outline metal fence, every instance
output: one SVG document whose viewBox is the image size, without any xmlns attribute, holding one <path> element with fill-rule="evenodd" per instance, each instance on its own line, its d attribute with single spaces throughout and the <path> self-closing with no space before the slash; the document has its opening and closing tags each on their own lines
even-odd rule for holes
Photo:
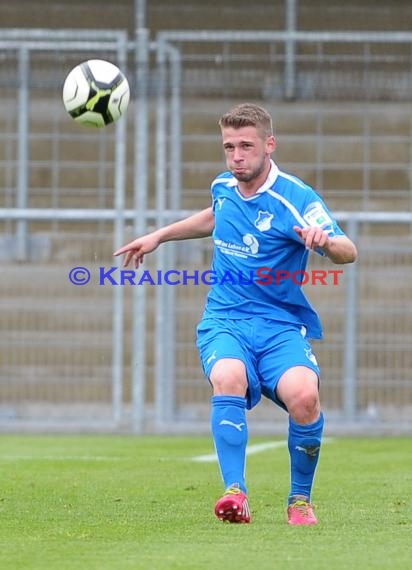
<svg viewBox="0 0 412 570">
<path fill-rule="evenodd" d="M 273 116 L 279 139 L 277 155 L 286 170 L 290 169 L 315 186 L 335 209 L 344 209 L 381 210 L 411 209 L 410 142 L 412 129 L 411 112 L 412 76 L 410 72 L 412 33 L 403 33 L 261 32 L 164 31 L 157 35 L 157 104 L 159 111 L 160 133 L 170 132 L 170 137 L 158 136 L 159 157 L 166 152 L 167 141 L 182 137 L 182 148 L 171 148 L 170 163 L 183 165 L 180 179 L 171 169 L 166 172 L 171 178 L 168 188 L 171 199 L 178 194 L 181 205 L 186 208 L 196 207 L 204 192 L 205 182 L 211 179 L 221 164 L 221 152 L 217 144 L 216 119 L 232 102 L 247 97 L 264 103 Z M 183 121 L 168 128 L 168 118 L 176 123 L 180 116 Z"/>
<path fill-rule="evenodd" d="M 198 53 L 196 43 L 226 46 L 211 63 L 231 67 L 236 44 L 253 53 L 256 40 L 268 50 L 274 34 L 259 36 L 250 33 L 160 34 L 154 43 L 149 43 L 147 30 L 139 30 L 132 42 L 122 32 L 15 30 L 2 35 L 1 52 L 5 65 L 0 73 L 0 154 L 1 206 L 0 210 L 2 275 L 1 287 L 2 322 L 0 400 L 0 428 L 4 430 L 31 429 L 111 430 L 141 432 L 205 431 L 208 427 L 209 387 L 201 372 L 194 337 L 207 289 L 204 284 L 120 286 L 101 275 L 112 267 L 115 282 L 119 269 L 111 254 L 114 248 L 149 228 L 169 222 L 209 204 L 208 187 L 211 179 L 223 166 L 216 125 L 218 116 L 237 100 L 230 90 L 206 94 L 201 80 L 185 90 L 197 66 L 200 78 L 204 67 L 186 52 Z M 282 86 L 293 70 L 296 102 L 284 91 L 249 92 L 273 112 L 279 136 L 279 162 L 320 190 L 360 249 L 360 262 L 346 268 L 338 286 L 309 286 L 308 294 L 323 318 L 326 333 L 325 342 L 314 345 L 322 370 L 322 397 L 331 431 L 402 431 L 411 429 L 412 382 L 410 374 L 411 306 L 411 147 L 412 127 L 409 99 L 395 95 L 396 104 L 362 99 L 336 103 L 331 100 L 307 101 L 299 87 L 299 60 L 285 42 L 315 40 L 308 36 L 276 34 L 276 41 L 282 42 Z M 127 119 L 101 131 L 82 130 L 68 119 L 61 105 L 60 90 L 66 73 L 75 63 L 95 53 L 118 62 L 130 76 L 134 96 Z M 205 271 L 210 257 L 209 240 L 164 245 L 147 260 L 146 268 L 154 272 L 169 270 Z M 284 428 L 285 415 L 265 402 L 250 414 L 252 429 L 275 432 Z M 268 85 L 260 78 L 276 79 L 271 66 L 256 66 L 255 58 L 239 60 L 249 71 L 249 84 Z M 359 34 L 331 36 L 318 41 L 363 45 L 360 62 L 372 37 Z M 68 277 L 74 266 L 90 270 L 89 284 L 75 287 Z M 385 35 L 386 41 L 410 47 L 412 35 Z M 313 258 L 311 268 L 325 268 L 325 261 Z M 208 84 L 212 87 L 225 76 L 218 72 Z M 238 75 L 232 68 L 234 91 Z"/>
<path fill-rule="evenodd" d="M 325 326 L 325 341 L 313 343 L 322 371 L 322 398 L 328 418 L 329 429 L 336 432 L 348 431 L 377 433 L 382 430 L 410 430 L 410 420 L 412 385 L 409 364 L 412 327 L 412 292 L 409 281 L 412 244 L 410 235 L 411 213 L 388 213 L 336 212 L 336 217 L 359 246 L 359 262 L 345 267 L 338 285 L 312 285 L 305 288 L 309 297 L 319 311 Z M 177 421 L 186 429 L 190 420 L 197 419 L 194 427 L 207 425 L 207 404 L 210 389 L 202 378 L 194 347 L 194 327 L 200 314 L 207 287 L 192 286 L 189 278 L 187 286 L 169 287 L 169 298 L 164 300 L 162 310 L 163 325 L 172 322 L 178 340 L 170 346 L 170 330 L 165 334 L 156 336 L 157 350 L 157 393 L 158 419 L 171 429 L 179 429 Z M 165 257 L 169 260 L 170 250 L 176 247 L 177 266 L 182 272 L 189 267 L 189 274 L 206 269 L 201 246 L 194 244 L 170 245 Z M 252 412 L 254 430 L 281 430 L 285 416 L 270 403 L 264 403 Z M 314 255 L 309 267 L 313 269 L 332 269 L 330 263 Z M 170 374 L 170 357 L 173 353 L 174 375 Z M 209 244 L 204 244 L 203 253 L 209 254 Z M 163 269 L 170 268 L 166 262 Z M 176 388 L 171 389 L 170 380 Z"/>
<path fill-rule="evenodd" d="M 118 424 L 123 393 L 121 333 L 123 329 L 123 294 L 115 289 L 100 308 L 90 306 L 86 295 L 79 302 L 80 313 L 76 315 L 65 300 L 64 287 L 60 272 L 53 272 L 52 261 L 57 259 L 62 267 L 80 254 L 82 231 L 76 224 L 75 214 L 68 214 L 68 208 L 90 205 L 91 221 L 96 218 L 95 209 L 112 208 L 112 247 L 118 247 L 124 240 L 124 216 L 126 177 L 126 121 L 120 121 L 105 133 L 81 131 L 68 122 L 61 106 L 61 89 L 66 74 L 78 62 L 97 55 L 116 61 L 122 69 L 126 69 L 128 52 L 127 35 L 123 32 L 113 32 L 22 30 L 4 30 L 0 48 L 6 63 L 7 81 L 2 80 L 2 117 L 5 125 L 1 137 L 0 173 L 3 184 L 2 204 L 5 208 L 1 254 L 5 269 L 3 284 L 5 288 L 3 319 L 6 334 L 2 346 L 2 417 L 22 416 L 42 422 L 49 417 L 58 422 L 73 414 L 68 405 L 81 384 L 90 395 L 96 378 L 103 383 L 98 398 L 107 401 L 110 414 L 103 420 Z M 92 318 L 89 325 L 78 319 L 80 314 L 86 314 L 88 308 L 101 315 L 109 311 L 112 324 L 108 331 L 100 327 L 87 344 L 84 339 L 93 329 Z M 90 223 L 85 233 L 93 238 L 90 255 L 97 257 L 107 236 L 103 218 L 98 225 Z M 59 223 L 59 215 L 62 211 L 71 223 L 71 230 L 65 241 Z M 94 368 L 87 355 L 104 349 L 106 357 Z M 46 207 L 48 224 L 44 226 L 39 225 L 41 207 Z M 63 410 L 53 404 L 61 399 L 61 386 L 65 394 Z M 94 423 L 88 409 L 83 415 L 89 426 Z M 70 329 L 76 336 L 69 341 L 64 333 Z M 39 399 L 46 404 L 43 410 L 35 406 Z M 20 214 L 12 221 L 7 211 Z M 35 412 L 21 412 L 21 405 L 27 410 L 36 408 Z M 103 388 L 109 377 L 110 388 Z M 35 213 L 32 217 L 25 215 L 24 211 Z M 62 382 L 56 387 L 56 378 Z M 9 402 L 18 402 L 17 408 Z"/>
<path fill-rule="evenodd" d="M 1 284 L 3 336 L 1 347 L 2 370 L 0 424 L 3 429 L 49 428 L 54 429 L 105 429 L 179 432 L 207 430 L 210 389 L 202 374 L 195 346 L 195 328 L 201 313 L 207 286 L 189 277 L 178 286 L 158 285 L 157 274 L 172 269 L 192 276 L 207 270 L 210 245 L 209 239 L 177 244 L 173 263 L 170 257 L 170 243 L 161 247 L 165 255 L 154 254 L 145 267 L 153 277 L 134 287 L 126 280 L 121 287 L 120 270 L 111 259 L 113 244 L 111 230 L 96 232 L 99 220 L 115 222 L 115 210 L 102 210 L 91 215 L 81 211 L 60 211 L 59 219 L 72 224 L 74 217 L 86 227 L 74 240 L 72 232 L 61 232 L 53 237 L 53 246 L 46 257 L 27 264 L 4 263 Z M 314 345 L 322 370 L 322 399 L 332 431 L 401 431 L 410 428 L 410 412 L 412 401 L 411 363 L 412 307 L 410 280 L 412 249 L 410 235 L 411 213 L 364 213 L 336 212 L 337 218 L 359 245 L 360 263 L 345 267 L 338 284 L 314 285 L 307 288 L 308 295 L 321 314 L 325 327 L 325 341 Z M 145 337 L 147 348 L 143 402 L 141 398 L 142 385 L 133 384 L 132 295 L 136 289 L 146 293 Z M 265 403 L 252 413 L 252 428 L 265 431 L 281 429 L 284 417 L 282 412 Z M 2 209 L 0 218 L 55 221 L 55 213 Z M 68 279 L 74 267 L 88 269 L 92 278 L 86 286 L 76 286 Z M 119 291 L 125 302 L 121 328 L 117 323 L 113 295 Z M 312 258 L 310 268 L 326 268 L 325 260 Z M 168 218 L 188 214 L 183 212 L 164 212 Z M 148 211 L 148 223 L 153 222 L 156 212 Z M 132 220 L 133 211 L 125 211 L 126 219 Z M 121 345 L 122 360 L 114 358 Z M 373 226 L 373 232 L 363 232 L 365 226 Z"/>
</svg>

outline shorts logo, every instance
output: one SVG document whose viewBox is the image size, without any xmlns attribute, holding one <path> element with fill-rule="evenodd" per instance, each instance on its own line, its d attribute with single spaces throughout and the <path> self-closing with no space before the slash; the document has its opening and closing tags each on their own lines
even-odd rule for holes
<svg viewBox="0 0 412 570">
<path fill-rule="evenodd" d="M 274 216 L 274 215 L 269 212 L 259 210 L 257 219 L 255 220 L 254 224 L 257 229 L 262 232 L 267 231 L 271 229 L 271 222 Z"/>
<path fill-rule="evenodd" d="M 216 350 L 207 358 L 206 363 L 209 364 L 210 364 L 211 361 L 216 359 Z"/>
<path fill-rule="evenodd" d="M 304 348 L 306 356 L 314 365 L 317 365 L 317 360 L 315 356 L 312 352 L 312 349 L 310 348 Z"/>
</svg>

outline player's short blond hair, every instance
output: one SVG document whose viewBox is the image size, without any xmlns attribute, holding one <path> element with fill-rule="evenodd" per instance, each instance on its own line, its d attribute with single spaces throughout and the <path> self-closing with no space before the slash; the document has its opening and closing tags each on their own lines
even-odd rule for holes
<svg viewBox="0 0 412 570">
<path fill-rule="evenodd" d="M 221 116 L 218 123 L 221 128 L 225 128 L 229 127 L 237 129 L 248 126 L 252 126 L 261 131 L 264 136 L 273 136 L 273 128 L 271 115 L 263 108 L 258 105 L 250 103 L 244 103 L 236 106 L 226 113 Z"/>
</svg>

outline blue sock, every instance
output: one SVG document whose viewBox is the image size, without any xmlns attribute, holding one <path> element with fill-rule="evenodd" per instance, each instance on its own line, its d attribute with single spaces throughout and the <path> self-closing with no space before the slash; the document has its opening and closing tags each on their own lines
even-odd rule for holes
<svg viewBox="0 0 412 570">
<path fill-rule="evenodd" d="M 243 492 L 247 492 L 245 481 L 246 449 L 248 438 L 248 432 L 246 420 L 246 398 L 237 396 L 213 396 L 211 400 L 212 404 L 211 417 L 211 428 L 217 455 L 224 484 L 226 488 L 237 482 Z"/>
<path fill-rule="evenodd" d="M 324 418 L 322 412 L 319 418 L 314 424 L 300 425 L 296 423 L 289 416 L 289 431 L 288 444 L 290 456 L 291 470 L 291 488 L 289 496 L 289 502 L 294 495 L 302 495 L 306 497 L 310 500 L 315 473 L 318 462 L 324 423 Z"/>
</svg>

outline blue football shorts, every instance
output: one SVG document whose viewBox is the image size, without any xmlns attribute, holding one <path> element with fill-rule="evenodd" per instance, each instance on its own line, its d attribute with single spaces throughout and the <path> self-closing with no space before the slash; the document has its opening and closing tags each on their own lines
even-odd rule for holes
<svg viewBox="0 0 412 570">
<path fill-rule="evenodd" d="M 303 326 L 257 317 L 242 319 L 226 319 L 206 317 L 202 319 L 197 328 L 197 345 L 205 375 L 209 379 L 214 363 L 223 358 L 232 358 L 241 360 L 245 365 L 247 374 L 248 388 L 246 396 L 248 409 L 253 408 L 260 400 L 262 395 L 273 401 L 286 410 L 285 405 L 277 398 L 276 391 L 277 384 L 284 373 L 289 369 L 295 366 L 304 366 L 313 370 L 320 379 L 320 370 L 310 344 L 305 337 L 306 331 Z"/>
</svg>

